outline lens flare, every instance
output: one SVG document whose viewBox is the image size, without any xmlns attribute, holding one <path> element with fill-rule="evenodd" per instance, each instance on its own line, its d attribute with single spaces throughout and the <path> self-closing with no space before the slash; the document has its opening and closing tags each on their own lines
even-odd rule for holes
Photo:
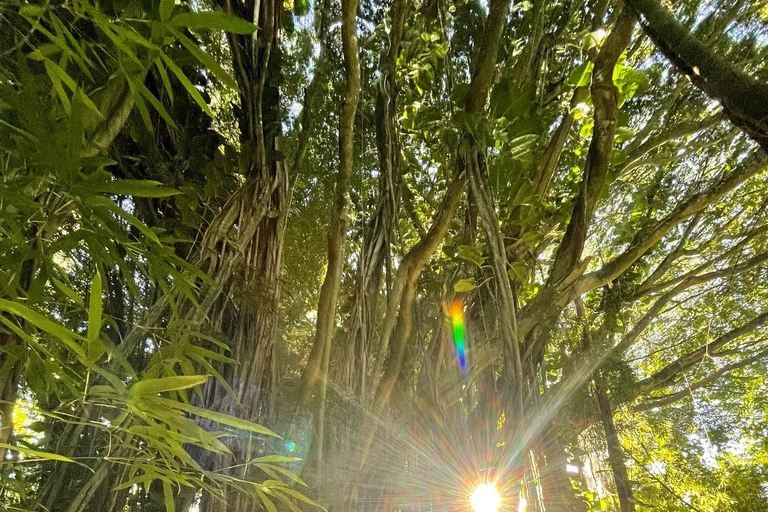
<svg viewBox="0 0 768 512">
<path fill-rule="evenodd" d="M 462 302 L 456 301 L 450 306 L 450 313 L 452 321 L 454 337 L 459 364 L 461 371 L 466 374 L 467 370 L 465 343 L 465 322 Z"/>
<path fill-rule="evenodd" d="M 496 512 L 501 504 L 501 498 L 494 485 L 490 482 L 480 483 L 471 495 L 470 502 L 474 512 Z"/>
</svg>

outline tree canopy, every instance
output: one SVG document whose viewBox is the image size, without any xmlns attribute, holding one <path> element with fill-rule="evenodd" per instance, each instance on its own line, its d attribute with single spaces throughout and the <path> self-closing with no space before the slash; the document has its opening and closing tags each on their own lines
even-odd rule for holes
<svg viewBox="0 0 768 512">
<path fill-rule="evenodd" d="M 4 0 L 0 10 L 0 508 L 19 511 L 203 512 L 500 510 L 542 512 L 608 511 L 768 511 L 768 85 L 768 3 L 685 0 L 487 0 L 204 0 Z M 478 506 L 477 489 L 492 496 Z"/>
</svg>

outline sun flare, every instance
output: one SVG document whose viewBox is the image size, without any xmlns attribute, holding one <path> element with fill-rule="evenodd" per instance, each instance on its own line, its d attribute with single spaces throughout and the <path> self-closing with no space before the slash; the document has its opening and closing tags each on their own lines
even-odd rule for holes
<svg viewBox="0 0 768 512">
<path fill-rule="evenodd" d="M 496 512 L 501 504 L 501 497 L 493 484 L 488 482 L 479 484 L 472 494 L 470 500 L 474 512 Z"/>
</svg>

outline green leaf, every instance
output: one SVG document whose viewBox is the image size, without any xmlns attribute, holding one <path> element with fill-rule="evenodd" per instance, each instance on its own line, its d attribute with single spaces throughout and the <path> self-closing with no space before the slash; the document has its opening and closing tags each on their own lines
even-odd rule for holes
<svg viewBox="0 0 768 512">
<path fill-rule="evenodd" d="M 162 183 L 151 180 L 136 180 L 126 179 L 100 183 L 95 185 L 96 191 L 111 194 L 128 195 L 136 197 L 159 198 L 163 198 L 180 194 L 182 193 L 175 189 L 162 186 Z"/>
<path fill-rule="evenodd" d="M 67 457 L 58 454 L 47 452 L 39 451 L 22 446 L 0 443 L 0 448 L 2 448 L 18 452 L 26 456 L 29 456 L 41 459 L 75 463 L 75 461 Z"/>
<path fill-rule="evenodd" d="M 294 0 L 293 5 L 293 11 L 294 15 L 299 16 L 303 16 L 309 13 L 310 9 L 310 5 L 309 0 Z"/>
<path fill-rule="evenodd" d="M 511 262 L 509 265 L 508 274 L 511 279 L 524 283 L 528 281 L 528 273 L 526 265 L 523 263 L 518 261 L 516 262 Z"/>
<path fill-rule="evenodd" d="M 44 64 L 48 73 L 51 77 L 55 76 L 71 90 L 73 94 L 79 95 L 84 104 L 95 113 L 101 119 L 105 119 L 96 106 L 84 92 L 82 92 L 76 83 L 61 67 L 51 60 L 46 58 Z"/>
<path fill-rule="evenodd" d="M 160 5 L 159 12 L 160 14 L 160 18 L 163 22 L 167 22 L 170 17 L 172 13 L 173 8 L 175 4 L 175 0 L 161 0 Z"/>
<path fill-rule="evenodd" d="M 155 65 L 161 77 L 163 84 L 164 89 L 168 95 L 171 102 L 175 101 L 174 100 L 173 91 L 167 72 L 164 65 L 159 57 L 155 61 Z"/>
<path fill-rule="evenodd" d="M 594 64 L 590 61 L 581 64 L 575 67 L 571 72 L 568 79 L 569 83 L 576 86 L 585 86 L 589 85 L 591 81 Z"/>
<path fill-rule="evenodd" d="M 297 499 L 315 507 L 325 510 L 322 506 L 303 494 L 293 489 L 287 487 L 283 487 L 285 488 L 280 488 L 280 492 L 283 492 Z"/>
<path fill-rule="evenodd" d="M 227 73 L 210 55 L 205 52 L 197 45 L 190 40 L 179 31 L 169 27 L 168 29 L 187 50 L 220 80 L 229 88 L 236 90 L 238 86 L 234 78 Z"/>
<path fill-rule="evenodd" d="M 174 498 L 172 488 L 170 482 L 164 479 L 162 480 L 164 499 L 166 512 L 174 512 Z"/>
<path fill-rule="evenodd" d="M 211 117 L 214 115 L 198 90 L 190 81 L 182 71 L 166 54 L 161 52 L 160 56 L 167 66 L 182 84 L 189 94 L 202 109 L 206 113 Z"/>
<path fill-rule="evenodd" d="M 190 376 L 176 376 L 142 380 L 134 384 L 130 389 L 131 396 L 150 396 L 165 392 L 182 390 L 200 386 L 208 379 L 208 375 L 192 375 Z"/>
<path fill-rule="evenodd" d="M 256 463 L 256 466 L 261 469 L 274 478 L 278 478 L 278 473 L 283 475 L 293 481 L 305 487 L 309 486 L 297 475 L 283 467 L 272 464 L 264 463 Z"/>
<path fill-rule="evenodd" d="M 87 355 L 89 361 L 94 362 L 99 359 L 104 352 L 104 347 L 100 340 L 100 336 L 102 320 L 102 280 L 100 272 L 98 270 L 94 276 L 90 291 L 88 318 L 88 323 L 86 351 Z"/>
<path fill-rule="evenodd" d="M 485 261 L 480 251 L 476 247 L 472 246 L 464 245 L 460 245 L 458 248 L 458 257 L 462 259 L 473 263 L 479 266 L 483 265 Z"/>
<path fill-rule="evenodd" d="M 167 124 L 172 128 L 176 128 L 176 124 L 160 101 L 151 93 L 143 83 L 137 82 L 135 85 L 142 96 L 144 96 L 160 115 Z"/>
<path fill-rule="evenodd" d="M 52 277 L 51 279 L 55 287 L 67 296 L 72 301 L 79 306 L 84 306 L 82 298 L 70 287 L 61 281 L 57 279 Z"/>
<path fill-rule="evenodd" d="M 276 507 L 272 501 L 266 496 L 266 494 L 257 487 L 256 492 L 260 500 L 268 512 L 278 512 Z"/>
<path fill-rule="evenodd" d="M 141 232 L 145 236 L 155 243 L 159 244 L 161 243 L 156 233 L 149 228 L 146 224 L 136 217 L 123 209 L 118 207 L 114 202 L 106 198 L 99 196 L 90 199 L 90 203 L 95 199 L 103 199 L 107 201 L 104 204 L 108 209 L 127 221 Z"/>
<path fill-rule="evenodd" d="M 177 406 L 186 411 L 201 417 L 229 426 L 239 429 L 279 438 L 281 437 L 269 429 L 253 422 L 235 417 L 227 414 L 212 411 L 187 404 L 178 403 Z"/>
<path fill-rule="evenodd" d="M 464 293 L 469 292 L 477 288 L 477 285 L 475 284 L 473 279 L 470 278 L 466 279 L 462 279 L 455 283 L 454 287 L 454 291 L 458 293 Z"/>
<path fill-rule="evenodd" d="M 74 340 L 83 338 L 60 324 L 22 304 L 4 299 L 0 299 L 0 310 L 19 317 L 38 328 L 59 339 L 81 358 L 85 359 L 85 354 L 79 344 L 74 341 Z"/>
<path fill-rule="evenodd" d="M 252 459 L 252 463 L 289 463 L 296 462 L 302 460 L 301 458 L 288 456 L 278 455 L 269 455 L 265 456 L 259 457 Z"/>
<path fill-rule="evenodd" d="M 130 76 L 126 76 L 127 82 L 129 86 L 132 97 L 140 114 L 146 128 L 150 133 L 154 132 L 152 122 L 149 111 L 134 81 Z"/>
<path fill-rule="evenodd" d="M 241 18 L 219 11 L 209 11 L 205 12 L 191 12 L 179 14 L 170 20 L 169 25 L 176 27 L 184 27 L 192 29 L 197 29 L 220 30 L 237 34 L 250 35 L 259 28 L 257 26 Z"/>
</svg>

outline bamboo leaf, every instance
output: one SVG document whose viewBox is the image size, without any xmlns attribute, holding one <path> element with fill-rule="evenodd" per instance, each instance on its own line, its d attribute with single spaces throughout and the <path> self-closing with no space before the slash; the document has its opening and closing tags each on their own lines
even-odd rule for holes
<svg viewBox="0 0 768 512">
<path fill-rule="evenodd" d="M 287 463 L 296 462 L 302 460 L 301 458 L 293 457 L 289 456 L 275 455 L 269 455 L 265 456 L 259 457 L 252 459 L 252 462 L 257 463 Z"/>
<path fill-rule="evenodd" d="M 178 66 L 164 53 L 160 53 L 160 56 L 167 66 L 182 84 L 190 95 L 195 101 L 209 116 L 213 117 L 213 114 L 209 107 L 198 90 L 190 81 Z"/>
<path fill-rule="evenodd" d="M 100 336 L 102 320 L 102 278 L 98 269 L 94 276 L 90 291 L 88 317 L 88 323 L 86 352 L 89 361 L 94 362 L 104 353 L 104 348 L 100 340 Z"/>
<path fill-rule="evenodd" d="M 164 187 L 161 182 L 150 180 L 136 180 L 127 179 L 98 183 L 95 187 L 97 192 L 102 192 L 110 194 L 127 195 L 136 197 L 159 198 L 163 198 L 180 194 L 181 192 L 172 188 Z"/>
<path fill-rule="evenodd" d="M 140 83 L 135 84 L 139 91 L 155 109 L 165 121 L 168 125 L 174 128 L 176 127 L 176 124 L 160 101 L 150 92 L 144 84 Z"/>
<path fill-rule="evenodd" d="M 0 299 L 0 310 L 19 317 L 38 328 L 59 339 L 81 358 L 85 359 L 85 354 L 79 344 L 74 341 L 83 338 L 60 324 L 20 303 L 4 299 Z"/>
<path fill-rule="evenodd" d="M 163 84 L 164 89 L 168 95 L 171 102 L 175 101 L 174 100 L 173 91 L 167 72 L 164 65 L 159 57 L 155 61 L 155 65 L 161 77 Z"/>
<path fill-rule="evenodd" d="M 60 291 L 77 305 L 82 307 L 84 304 L 82 298 L 70 287 L 61 281 L 57 279 L 52 277 L 51 280 L 56 288 Z"/>
<path fill-rule="evenodd" d="M 170 17 L 172 13 L 173 8 L 175 4 L 175 0 L 161 0 L 159 9 L 160 17 L 161 21 L 167 22 Z"/>
<path fill-rule="evenodd" d="M 145 126 L 150 133 L 154 131 L 150 115 L 145 102 L 134 81 L 130 76 L 126 76 L 129 87 L 134 101 L 138 109 Z"/>
<path fill-rule="evenodd" d="M 286 487 L 281 487 L 279 491 L 287 494 L 308 504 L 321 509 L 325 510 L 326 509 L 308 497 L 301 493 L 293 489 Z"/>
<path fill-rule="evenodd" d="M 178 403 L 178 407 L 186 411 L 196 415 L 216 422 L 225 425 L 239 429 L 279 438 L 281 437 L 269 429 L 253 422 L 235 417 L 227 414 L 212 411 L 187 404 Z"/>
<path fill-rule="evenodd" d="M 165 504 L 166 512 L 174 512 L 174 500 L 172 488 L 170 482 L 164 479 L 163 479 L 162 483 L 163 487 L 164 500 Z"/>
<path fill-rule="evenodd" d="M 210 55 L 205 52 L 197 45 L 179 31 L 169 27 L 168 29 L 187 50 L 220 80 L 228 87 L 232 89 L 237 89 L 237 83 L 234 78 L 221 67 Z"/>
<path fill-rule="evenodd" d="M 18 452 L 26 456 L 34 457 L 40 459 L 51 460 L 75 463 L 75 461 L 67 457 L 58 454 L 40 451 L 17 445 L 12 445 L 4 443 L 0 443 L 0 448 L 2 448 Z"/>
<path fill-rule="evenodd" d="M 259 28 L 257 26 L 239 17 L 235 16 L 219 11 L 208 11 L 206 12 L 191 12 L 179 14 L 170 20 L 169 25 L 175 27 L 184 27 L 192 29 L 197 29 L 220 30 L 237 34 L 250 35 Z"/>
<path fill-rule="evenodd" d="M 208 375 L 193 375 L 189 376 L 180 376 L 166 377 L 154 379 L 147 379 L 139 381 L 130 388 L 130 392 L 132 396 L 149 396 L 164 392 L 175 391 L 192 388 L 202 385 L 207 379 Z"/>
</svg>

